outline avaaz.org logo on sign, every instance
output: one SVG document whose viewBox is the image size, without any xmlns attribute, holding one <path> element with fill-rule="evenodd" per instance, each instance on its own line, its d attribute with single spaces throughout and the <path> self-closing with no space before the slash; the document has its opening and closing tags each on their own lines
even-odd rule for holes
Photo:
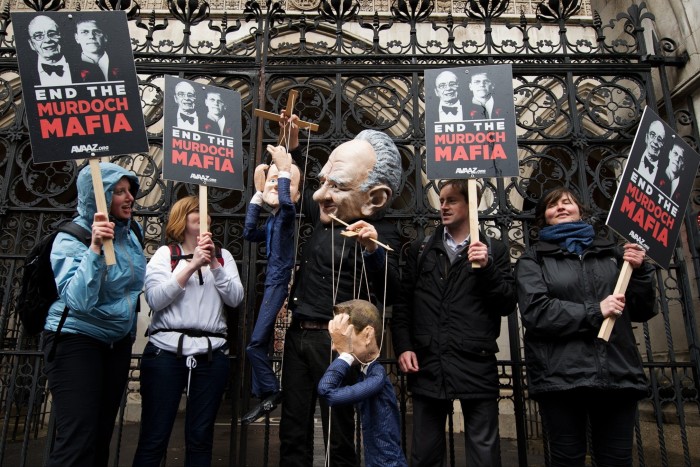
<svg viewBox="0 0 700 467">
<path fill-rule="evenodd" d="M 83 144 L 79 145 L 75 145 L 71 146 L 71 153 L 99 152 L 101 152 L 109 150 L 109 146 L 98 146 L 98 144 Z"/>
<path fill-rule="evenodd" d="M 474 175 L 483 174 L 486 172 L 485 169 L 469 168 L 464 167 L 460 168 L 456 168 L 455 173 L 458 174 L 465 174 Z"/>
<path fill-rule="evenodd" d="M 633 230 L 629 231 L 629 236 L 636 241 L 636 243 L 643 247 L 645 250 L 649 250 L 650 248 L 642 237 Z"/>
<path fill-rule="evenodd" d="M 190 179 L 199 180 L 204 184 L 211 183 L 216 183 L 217 181 L 218 180 L 207 175 L 204 175 L 192 173 L 191 172 Z"/>
</svg>

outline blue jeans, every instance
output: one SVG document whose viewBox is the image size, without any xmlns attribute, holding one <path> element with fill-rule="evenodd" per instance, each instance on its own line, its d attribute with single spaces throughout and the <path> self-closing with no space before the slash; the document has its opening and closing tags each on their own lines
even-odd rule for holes
<svg viewBox="0 0 700 467">
<path fill-rule="evenodd" d="M 257 397 L 263 397 L 279 391 L 279 384 L 276 376 L 272 368 L 271 360 L 268 355 L 271 337 L 277 315 L 283 304 L 288 294 L 288 284 L 274 284 L 265 286 L 262 303 L 259 312 L 246 352 L 251 365 L 252 375 L 252 394 Z"/>
<path fill-rule="evenodd" d="M 169 439 L 182 395 L 187 385 L 189 370 L 186 366 L 187 357 L 177 357 L 175 353 L 165 351 L 149 342 L 144 349 L 140 372 L 142 407 L 140 435 L 133 465 L 158 467 L 167 449 Z M 186 447 L 185 466 L 207 466 L 211 464 L 214 422 L 227 383 L 229 372 L 229 357 L 220 349 L 213 352 L 212 361 L 208 363 L 207 354 L 196 355 L 196 366 L 191 371 L 185 421 L 185 439 Z"/>
</svg>

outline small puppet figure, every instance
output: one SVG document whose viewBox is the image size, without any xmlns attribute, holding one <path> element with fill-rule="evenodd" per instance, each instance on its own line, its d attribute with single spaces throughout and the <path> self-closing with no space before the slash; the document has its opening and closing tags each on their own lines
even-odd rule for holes
<svg viewBox="0 0 700 467">
<path fill-rule="evenodd" d="M 400 422 L 398 405 L 393 386 L 381 364 L 376 361 L 380 353 L 380 343 L 383 330 L 382 319 L 376 307 L 370 302 L 363 300 L 351 300 L 334 306 L 335 318 L 328 323 L 328 328 L 332 341 L 332 348 L 340 354 L 327 369 L 318 386 L 318 394 L 332 407 L 349 404 L 359 404 L 360 408 L 366 467 L 408 466 L 400 444 Z M 357 362 L 361 365 L 361 373 L 358 380 L 355 384 L 343 386 L 343 382 L 348 374 L 352 365 Z"/>
<path fill-rule="evenodd" d="M 296 210 L 294 204 L 299 198 L 300 170 L 292 162 L 292 157 L 283 146 L 268 145 L 267 149 L 272 156 L 273 165 L 260 164 L 255 170 L 254 179 L 257 192 L 251 200 L 245 219 L 244 238 L 252 242 L 265 241 L 268 261 L 263 299 L 252 335 L 246 351 L 252 370 L 252 394 L 260 399 L 260 403 L 253 407 L 242 419 L 242 424 L 249 424 L 273 410 L 282 399 L 278 379 L 274 373 L 268 351 L 276 317 L 288 295 L 288 290 L 295 259 L 294 239 Z M 273 209 L 263 229 L 256 229 L 263 202 Z"/>
</svg>

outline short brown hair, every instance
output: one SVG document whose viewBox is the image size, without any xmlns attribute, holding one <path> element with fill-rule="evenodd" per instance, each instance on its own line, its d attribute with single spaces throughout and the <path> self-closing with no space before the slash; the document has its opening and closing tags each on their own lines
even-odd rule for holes
<svg viewBox="0 0 700 467">
<path fill-rule="evenodd" d="M 187 224 L 187 218 L 188 214 L 199 211 L 199 197 L 192 195 L 178 200 L 172 207 L 170 211 L 166 227 L 166 237 L 171 241 L 180 242 L 180 243 L 184 241 L 184 234 Z"/>
<path fill-rule="evenodd" d="M 375 333 L 376 345 L 381 346 L 381 337 L 383 333 L 383 324 L 381 316 L 377 308 L 372 303 L 365 300 L 356 299 L 337 304 L 333 308 L 335 314 L 345 313 L 349 315 L 350 322 L 354 326 L 355 333 L 360 333 L 368 326 L 373 326 Z"/>
<path fill-rule="evenodd" d="M 588 207 L 584 206 L 577 194 L 567 187 L 561 186 L 547 191 L 540 199 L 535 210 L 535 225 L 541 229 L 547 225 L 545 217 L 545 213 L 549 205 L 558 201 L 563 197 L 567 195 L 578 207 L 582 219 L 589 217 L 589 212 Z"/>
<path fill-rule="evenodd" d="M 470 201 L 469 200 L 468 195 L 468 179 L 450 179 L 446 180 L 443 180 L 440 182 L 438 187 L 440 192 L 447 186 L 452 186 L 462 194 L 466 202 Z M 477 203 L 477 207 L 481 201 L 482 193 L 483 190 L 477 185 L 476 194 L 477 192 Z"/>
</svg>

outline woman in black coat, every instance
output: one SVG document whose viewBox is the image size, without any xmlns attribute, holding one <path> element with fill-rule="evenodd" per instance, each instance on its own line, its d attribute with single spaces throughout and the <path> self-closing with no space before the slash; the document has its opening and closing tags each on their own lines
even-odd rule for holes
<svg viewBox="0 0 700 467">
<path fill-rule="evenodd" d="M 654 267 L 644 261 L 644 250 L 636 244 L 626 244 L 622 249 L 609 240 L 596 238 L 593 227 L 581 219 L 587 213 L 576 195 L 566 188 L 557 188 L 544 195 L 536 209 L 536 222 L 540 228 L 539 242 L 522 255 L 516 266 L 516 278 L 519 307 L 525 332 L 524 339 L 529 395 L 538 402 L 549 445 L 552 466 L 584 466 L 587 447 L 587 422 L 591 425 L 592 453 L 597 466 L 628 466 L 632 464 L 633 431 L 638 401 L 647 394 L 647 382 L 630 323 L 646 321 L 655 315 Z M 628 261 L 634 270 L 625 294 L 612 294 L 623 262 Z M 603 320 L 609 316 L 617 320 L 608 342 L 597 338 Z"/>
</svg>

